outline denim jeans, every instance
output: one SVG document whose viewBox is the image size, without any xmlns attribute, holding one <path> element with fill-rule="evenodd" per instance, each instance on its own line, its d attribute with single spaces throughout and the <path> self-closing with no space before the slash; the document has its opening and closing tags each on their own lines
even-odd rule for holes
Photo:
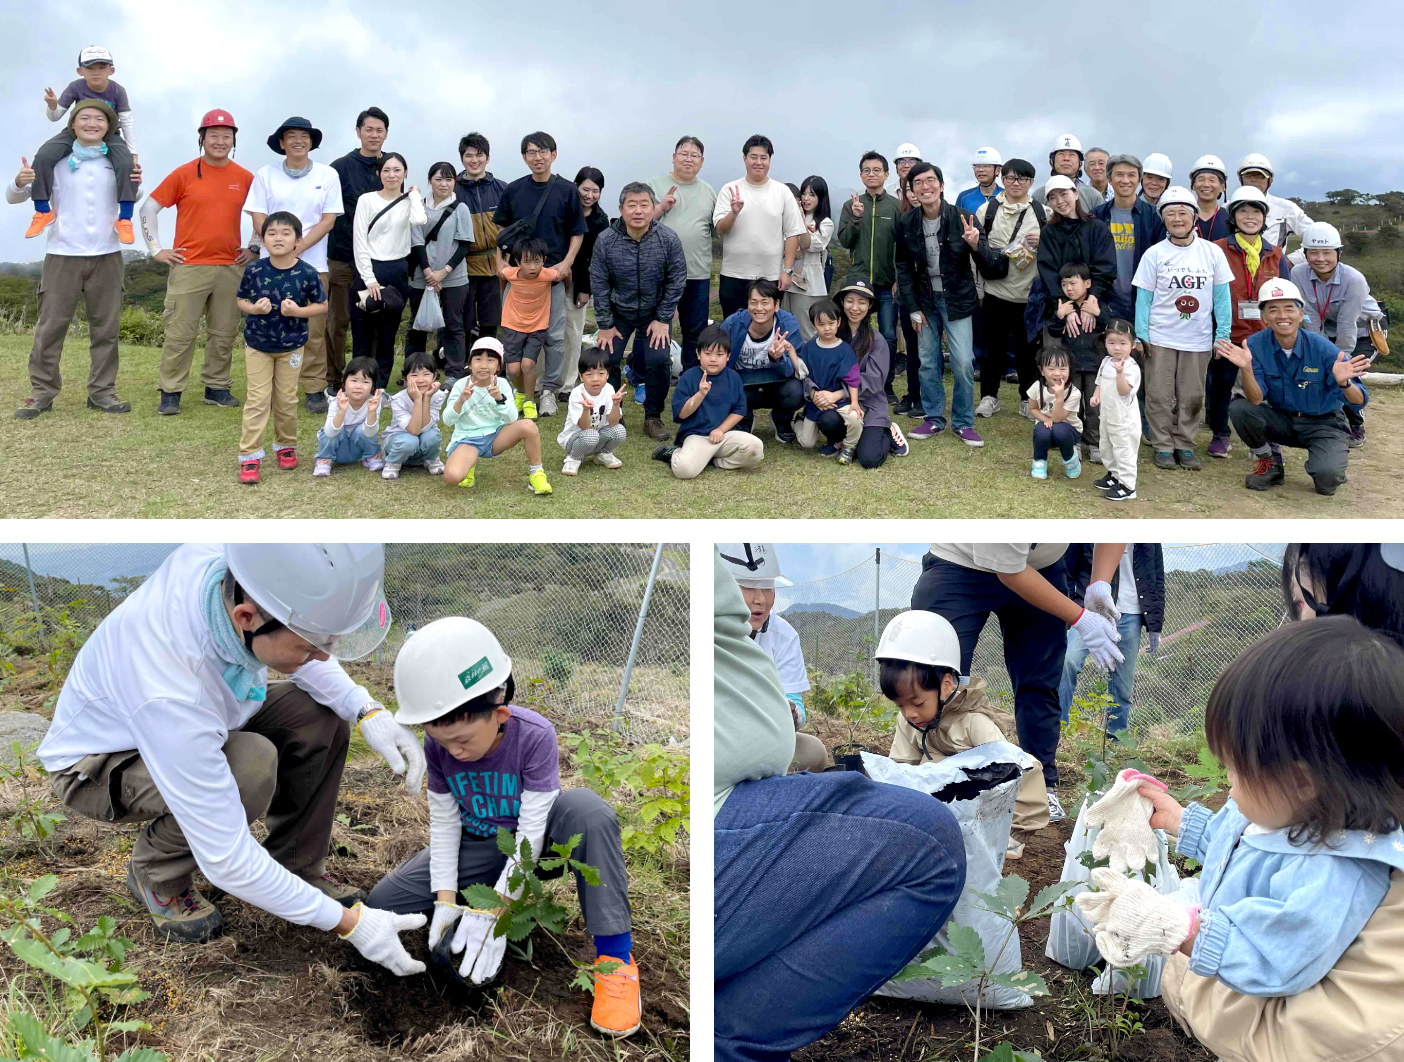
<svg viewBox="0 0 1404 1062">
<path fill-rule="evenodd" d="M 707 325 L 710 297 L 710 277 L 686 281 L 683 294 L 676 308 L 682 337 L 682 365 L 684 370 L 698 365 L 697 348 L 697 338 Z"/>
<path fill-rule="evenodd" d="M 1139 651 L 1142 628 L 1142 615 L 1138 613 L 1122 614 L 1117 628 L 1121 638 L 1118 647 L 1126 659 L 1108 675 L 1108 689 L 1114 703 L 1108 713 L 1107 732 L 1112 733 L 1128 728 L 1137 656 Z M 1059 694 L 1062 721 L 1066 724 L 1079 675 L 1089 654 L 1079 633 L 1074 629 L 1069 629 Z"/>
<path fill-rule="evenodd" d="M 856 1006 L 917 955 L 949 917 L 965 882 L 965 853 L 958 826 L 948 808 L 924 793 L 872 782 L 853 772 L 770 777 L 738 784 L 714 819 L 715 863 L 715 1061 L 780 1060 L 829 1032 Z"/>
<path fill-rule="evenodd" d="M 405 464 L 421 464 L 438 458 L 442 440 L 441 430 L 435 426 L 431 425 L 422 430 L 418 436 L 406 431 L 387 432 L 383 444 L 383 456 L 386 463 Z"/>
<path fill-rule="evenodd" d="M 896 323 L 896 308 L 891 284 L 876 289 L 874 293 L 877 297 L 878 329 L 887 342 L 891 361 L 895 361 L 897 348 L 896 343 L 897 330 Z"/>
<path fill-rule="evenodd" d="M 956 430 L 974 426 L 973 332 L 972 318 L 967 317 L 954 321 L 949 320 L 943 292 L 935 295 L 939 314 L 939 321 L 927 318 L 919 334 L 921 397 L 925 417 L 945 424 L 944 355 L 940 344 L 943 331 L 949 340 L 953 377 L 953 393 L 951 417 L 951 427 Z"/>
<path fill-rule="evenodd" d="M 380 446 L 378 437 L 367 437 L 360 424 L 352 428 L 344 428 L 331 434 L 319 428 L 317 435 L 318 440 L 317 459 L 329 458 L 336 464 L 346 464 L 356 462 L 372 456 L 379 452 Z"/>
</svg>

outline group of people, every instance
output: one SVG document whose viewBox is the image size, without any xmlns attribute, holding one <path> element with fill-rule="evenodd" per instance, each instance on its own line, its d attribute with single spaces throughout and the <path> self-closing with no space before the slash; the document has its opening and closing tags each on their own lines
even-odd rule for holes
<svg viewBox="0 0 1404 1062">
<path fill-rule="evenodd" d="M 1393 544 L 1288 545 L 1282 567 L 1285 624 L 1248 647 L 1220 675 L 1205 710 L 1208 747 L 1229 769 L 1230 799 L 1218 813 L 1174 802 L 1160 783 L 1136 772 L 1109 797 L 1145 799 L 1116 818 L 1153 859 L 1158 828 L 1205 871 L 1174 898 L 1105 870 L 1094 871 L 1092 899 L 1080 898 L 1110 964 L 1128 969 L 1152 954 L 1170 955 L 1161 984 L 1165 1002 L 1183 1028 L 1223 1057 L 1305 1060 L 1342 1055 L 1385 1060 L 1398 1042 L 1400 975 L 1392 944 L 1404 919 L 1404 550 Z M 716 1058 L 780 1060 L 824 1035 L 920 952 L 947 921 L 965 886 L 966 854 L 961 830 L 946 806 L 920 791 L 872 782 L 858 771 L 823 768 L 796 730 L 803 720 L 802 659 L 793 629 L 771 611 L 780 570 L 771 544 L 720 545 L 715 570 L 715 944 Z M 931 544 L 909 610 L 891 619 L 875 650 L 883 692 L 899 709 L 889 756 L 900 763 L 928 762 L 995 740 L 1013 740 L 1041 764 L 1019 783 L 1007 858 L 1019 858 L 1028 833 L 1064 816 L 1055 794 L 1060 680 L 1069 691 L 1088 652 L 1104 667 L 1127 673 L 1143 629 L 1155 651 L 1163 610 L 1163 568 L 1158 545 Z M 973 649 L 991 611 L 999 618 L 1014 695 L 1014 721 L 988 703 L 983 680 L 970 674 Z M 1355 1016 L 1348 1029 L 1336 1020 L 1344 998 Z M 1117 701 L 1130 696 L 1129 674 L 1122 673 Z M 1119 703 L 1108 726 L 1126 724 Z"/>
<path fill-rule="evenodd" d="M 984 445 L 975 418 L 996 416 L 1007 373 L 1032 426 L 1033 478 L 1047 480 L 1051 450 L 1075 480 L 1085 459 L 1107 470 L 1094 485 L 1113 502 L 1136 497 L 1138 449 L 1144 437 L 1158 469 L 1201 469 L 1196 440 L 1207 411 L 1211 457 L 1227 458 L 1234 427 L 1254 460 L 1244 485 L 1264 490 L 1284 481 L 1281 445 L 1305 447 L 1315 490 L 1330 495 L 1345 478 L 1348 448 L 1364 444 L 1362 376 L 1384 317 L 1360 271 L 1342 262 L 1340 233 L 1270 192 L 1274 168 L 1261 154 L 1245 157 L 1231 198 L 1227 166 L 1209 154 L 1190 167 L 1188 187 L 1174 185 L 1171 160 L 1084 149 L 1072 134 L 1056 139 L 1042 186 L 1032 163 L 983 146 L 972 157 L 976 186 L 949 201 L 942 169 L 904 143 L 892 163 L 875 150 L 859 158 L 860 186 L 834 216 L 827 181 L 816 175 L 793 187 L 769 177 L 775 145 L 760 134 L 742 144 L 744 176 L 715 190 L 700 177 L 705 148 L 695 135 L 677 140 L 668 172 L 622 186 L 613 221 L 602 206 L 605 175 L 588 165 L 571 182 L 553 173 L 558 144 L 544 131 L 523 136 L 519 151 L 529 173 L 508 185 L 489 172 L 490 142 L 476 131 L 458 141 L 459 163 L 434 162 L 421 192 L 403 155 L 386 149 L 390 117 L 375 106 L 357 115 L 357 147 L 327 164 L 312 160 L 323 133 L 304 117 L 290 117 L 265 139 L 276 160 L 251 173 L 232 160 L 238 129 L 230 112 L 211 109 L 197 127 L 200 156 L 169 174 L 142 204 L 139 220 L 149 253 L 169 267 L 159 412 L 179 414 L 201 318 L 209 332 L 202 371 L 205 402 L 232 408 L 231 353 L 242 313 L 248 382 L 239 455 L 241 481 L 257 482 L 270 415 L 278 468 L 295 468 L 298 389 L 309 412 L 329 418 L 318 438 L 317 471 L 354 459 L 393 478 L 405 463 L 469 476 L 477 461 L 523 442 L 534 494 L 548 493 L 535 420 L 567 408 L 562 471 L 574 476 L 586 458 L 619 468 L 625 352 L 647 434 L 675 476 L 758 465 L 765 455 L 754 414 L 768 409 L 774 438 L 872 469 L 947 429 L 972 448 Z M 50 232 L 27 398 L 15 416 L 33 419 L 53 405 L 63 336 L 81 295 L 86 300 L 93 354 L 88 405 L 114 414 L 131 408 L 115 394 L 121 261 L 141 169 L 131 149 L 130 107 L 106 49 L 84 49 L 78 79 L 45 106 L 69 125 L 18 172 L 6 199 L 35 204 L 28 235 Z M 437 454 L 440 420 L 405 437 L 417 396 L 407 390 L 409 361 L 434 367 L 446 392 L 470 377 L 472 353 L 493 350 L 494 405 L 448 445 L 472 445 L 474 459 Z M 386 438 L 345 432 L 348 325 L 353 360 L 370 359 L 373 410 L 396 409 Z M 586 308 L 592 304 L 609 389 L 580 387 Z M 387 399 L 405 310 L 411 317 L 398 393 Z M 720 240 L 719 322 L 709 320 L 714 238 Z M 832 241 L 850 252 L 852 272 L 834 288 Z M 174 246 L 161 246 L 158 215 L 177 210 Z M 905 395 L 895 392 L 899 325 L 907 357 Z M 680 334 L 681 371 L 670 400 L 673 324 Z M 1297 265 L 1283 253 L 1289 232 L 1303 239 Z M 905 434 L 893 415 L 921 421 Z"/>
</svg>

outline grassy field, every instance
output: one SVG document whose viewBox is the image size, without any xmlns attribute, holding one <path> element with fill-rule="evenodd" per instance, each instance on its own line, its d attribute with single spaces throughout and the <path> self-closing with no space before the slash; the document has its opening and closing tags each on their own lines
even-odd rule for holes
<svg viewBox="0 0 1404 1062">
<path fill-rule="evenodd" d="M 656 856 L 635 852 L 627 856 L 636 958 L 640 966 L 644 1025 L 632 1038 L 615 1042 L 598 1036 L 588 1024 L 592 996 L 568 987 L 576 961 L 593 961 L 594 950 L 579 913 L 573 882 L 548 885 L 570 912 L 563 934 L 532 933 L 526 957 L 509 949 L 499 987 L 471 993 L 436 974 L 398 979 L 328 933 L 291 925 L 200 883 L 225 917 L 224 933 L 202 946 L 163 944 L 124 886 L 128 856 L 139 826 L 111 827 L 72 814 L 44 844 L 20 839 L 7 821 L 22 793 L 19 781 L 0 779 L 0 893 L 13 895 L 43 874 L 56 873 L 60 882 L 45 901 L 73 915 L 84 929 L 109 914 L 136 944 L 125 963 L 151 998 L 126 1009 L 120 1018 L 147 1022 L 152 1028 L 112 1040 L 113 1048 L 143 1046 L 164 1052 L 175 1062 L 402 1062 L 545 1062 L 684 1062 L 689 1056 L 689 867 L 685 832 Z M 355 733 L 339 798 L 328 873 L 365 889 L 428 842 L 428 817 L 424 798 L 411 798 Z M 55 1033 L 78 1037 L 64 1027 L 50 981 L 25 965 L 7 949 L 0 949 L 0 1029 L 11 1011 L 34 1013 Z M 0 683 L 0 709 L 46 713 L 58 680 L 41 658 L 18 658 Z M 356 680 L 388 690 L 391 665 L 348 665 Z M 566 789 L 583 784 L 569 749 L 561 743 L 561 775 Z M 425 959 L 425 932 L 403 934 L 411 954 Z M 25 781 L 31 792 L 48 790 L 47 780 L 35 774 Z M 627 792 L 610 795 L 615 807 L 640 799 Z M 0 1034 L 0 1056 L 10 1055 L 9 1037 Z"/>
</svg>

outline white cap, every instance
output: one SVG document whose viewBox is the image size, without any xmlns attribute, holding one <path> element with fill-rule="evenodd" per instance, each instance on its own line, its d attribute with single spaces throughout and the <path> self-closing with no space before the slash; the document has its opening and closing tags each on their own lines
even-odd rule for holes
<svg viewBox="0 0 1404 1062">
<path fill-rule="evenodd" d="M 446 617 L 431 622 L 411 635 L 397 654 L 394 667 L 394 683 L 398 708 L 394 718 L 403 725 L 421 724 L 435 720 L 477 697 L 503 686 L 511 675 L 512 663 L 495 636 L 480 622 L 462 617 Z"/>
<path fill-rule="evenodd" d="M 1076 191 L 1076 186 L 1071 178 L 1061 174 L 1057 174 L 1049 178 L 1044 187 L 1045 197 L 1050 196 L 1053 191 L 1061 190 Z"/>
<path fill-rule="evenodd" d="M 497 354 L 500 359 L 505 358 L 505 352 L 502 343 L 494 337 L 486 336 L 482 336 L 475 341 L 470 351 L 470 353 L 480 350 L 488 350 Z"/>
<path fill-rule="evenodd" d="M 791 581 L 783 576 L 775 546 L 767 543 L 718 544 L 719 558 L 726 566 L 740 587 L 770 589 L 794 585 Z"/>
<path fill-rule="evenodd" d="M 1171 161 L 1166 155 L 1157 152 L 1151 154 L 1145 159 L 1143 173 L 1162 177 L 1167 180 L 1173 179 L 1173 165 Z"/>
<path fill-rule="evenodd" d="M 1190 170 L 1190 179 L 1192 183 L 1198 173 L 1205 170 L 1218 173 L 1225 182 L 1227 181 L 1227 172 L 1225 164 L 1219 157 L 1207 154 L 1198 158 Z"/>
<path fill-rule="evenodd" d="M 1253 170 L 1262 171 L 1271 177 L 1274 173 L 1272 165 L 1265 155 L 1258 153 L 1250 153 L 1244 157 L 1239 166 L 1237 171 L 1240 176 L 1246 171 Z"/>
<path fill-rule="evenodd" d="M 1274 278 L 1264 283 L 1259 289 L 1258 300 L 1260 306 L 1266 302 L 1280 300 L 1294 300 L 1298 306 L 1304 308 L 1304 302 L 1300 290 L 1292 281 L 1279 278 Z"/>
<path fill-rule="evenodd" d="M 99 62 L 115 65 L 110 51 L 103 46 L 91 45 L 82 49 L 78 59 L 78 66 L 86 67 Z"/>
<path fill-rule="evenodd" d="M 894 156 L 894 162 L 903 159 L 908 159 L 921 160 L 921 155 L 917 146 L 911 143 L 903 143 L 897 150 Z"/>
<path fill-rule="evenodd" d="M 1083 149 L 1079 139 L 1070 133 L 1061 135 L 1056 139 L 1051 151 L 1055 153 L 1064 150 L 1071 150 L 1083 156 Z"/>
<path fill-rule="evenodd" d="M 1003 166 L 1003 160 L 998 150 L 993 147 L 980 147 L 975 153 L 971 165 L 982 165 Z"/>
<path fill-rule="evenodd" d="M 952 624 L 938 613 L 922 610 L 913 610 L 898 614 L 886 626 L 881 636 L 875 656 L 877 660 L 900 660 L 931 666 L 944 667 L 960 674 L 961 654 L 959 638 Z"/>
<path fill-rule="evenodd" d="M 1339 232 L 1334 225 L 1324 222 L 1315 222 L 1308 226 L 1302 237 L 1301 250 L 1318 249 L 1334 249 L 1339 250 L 1342 246 L 1342 242 Z"/>
<path fill-rule="evenodd" d="M 1156 206 L 1158 213 L 1163 214 L 1166 208 L 1173 205 L 1185 206 L 1197 211 L 1198 207 L 1197 197 L 1188 189 L 1181 186 L 1171 186 L 1163 193 Z"/>
</svg>

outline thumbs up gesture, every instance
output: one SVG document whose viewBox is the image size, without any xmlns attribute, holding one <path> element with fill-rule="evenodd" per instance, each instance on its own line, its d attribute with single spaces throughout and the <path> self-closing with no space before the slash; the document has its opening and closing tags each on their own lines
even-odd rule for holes
<svg viewBox="0 0 1404 1062">
<path fill-rule="evenodd" d="M 26 158 L 22 156 L 21 165 L 14 182 L 17 188 L 23 188 L 27 187 L 33 183 L 36 177 L 35 172 Z"/>
</svg>

